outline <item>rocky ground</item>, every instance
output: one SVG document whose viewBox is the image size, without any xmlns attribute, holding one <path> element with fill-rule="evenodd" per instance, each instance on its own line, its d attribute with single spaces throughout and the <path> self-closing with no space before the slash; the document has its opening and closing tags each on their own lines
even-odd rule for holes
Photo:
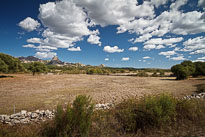
<svg viewBox="0 0 205 137">
<path fill-rule="evenodd" d="M 33 76 L 29 74 L 19 74 L 14 76 L 13 74 L 14 78 L 0 78 L 0 114 L 12 114 L 15 108 L 16 113 L 22 110 L 32 111 L 37 109 L 41 110 L 45 109 L 53 110 L 57 104 L 61 103 L 72 102 L 76 95 L 83 94 L 90 95 L 96 103 L 116 103 L 120 101 L 125 98 L 133 96 L 140 97 L 149 94 L 157 94 L 161 92 L 168 92 L 179 97 L 183 97 L 187 95 L 191 95 L 196 89 L 196 85 L 200 84 L 205 83 L 204 78 L 195 78 L 181 81 L 177 81 L 170 77 L 146 77 L 124 76 L 91 75 L 45 75 Z"/>
</svg>

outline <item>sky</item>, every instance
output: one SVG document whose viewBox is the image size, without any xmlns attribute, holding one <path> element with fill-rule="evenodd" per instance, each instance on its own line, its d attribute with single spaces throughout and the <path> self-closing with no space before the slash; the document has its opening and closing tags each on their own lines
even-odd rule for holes
<svg viewBox="0 0 205 137">
<path fill-rule="evenodd" d="M 8 54 L 15 57 L 26 56 L 34 56 L 45 60 L 50 59 L 54 56 L 58 56 L 61 61 L 76 63 L 79 62 L 83 64 L 98 65 L 102 64 L 112 67 L 158 68 L 168 68 L 185 60 L 198 61 L 205 61 L 205 0 L 111 0 L 30 0 L 1 0 L 0 9 L 0 52 Z"/>
</svg>

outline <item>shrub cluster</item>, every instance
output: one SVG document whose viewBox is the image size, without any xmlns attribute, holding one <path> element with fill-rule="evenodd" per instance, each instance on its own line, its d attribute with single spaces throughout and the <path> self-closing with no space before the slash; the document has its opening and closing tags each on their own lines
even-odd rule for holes
<svg viewBox="0 0 205 137">
<path fill-rule="evenodd" d="M 52 137 L 56 137 L 75 136 L 88 137 L 91 124 L 91 117 L 93 113 L 93 109 L 94 105 L 91 102 L 91 98 L 83 95 L 78 95 L 80 96 L 77 96 L 73 103 L 73 106 L 68 105 L 66 110 L 63 109 L 62 105 L 58 105 L 56 114 L 55 115 L 55 119 L 52 124 L 48 125 L 46 125 L 42 133 L 42 136 Z"/>
<path fill-rule="evenodd" d="M 127 132 L 136 132 L 139 130 L 144 130 L 150 127 L 160 127 L 170 123 L 175 120 L 176 112 L 176 99 L 173 97 L 169 95 L 165 94 L 160 94 L 162 95 L 151 97 L 152 96 L 145 97 L 145 98 L 138 101 L 134 99 L 130 99 L 125 101 L 121 103 L 116 107 L 117 111 L 116 116 L 117 114 L 117 119 L 119 120 L 122 125 L 124 130 Z"/>
<path fill-rule="evenodd" d="M 194 62 L 194 63 L 190 61 L 184 61 L 180 64 L 178 64 L 171 67 L 171 71 L 172 71 L 177 80 L 181 80 L 186 79 L 190 76 L 198 76 L 202 75 L 205 76 L 205 62 Z"/>
<path fill-rule="evenodd" d="M 136 76 L 143 77 L 149 77 L 149 75 L 144 71 L 140 71 L 140 72 L 136 74 Z"/>
</svg>

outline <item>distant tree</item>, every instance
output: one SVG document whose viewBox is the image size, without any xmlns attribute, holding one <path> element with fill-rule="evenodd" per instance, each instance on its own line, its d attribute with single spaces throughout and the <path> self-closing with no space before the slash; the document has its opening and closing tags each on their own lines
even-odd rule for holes
<svg viewBox="0 0 205 137">
<path fill-rule="evenodd" d="M 47 72 L 47 68 L 45 64 L 38 62 L 33 62 L 35 63 L 30 63 L 28 69 L 29 70 L 33 73 L 33 77 L 35 74 L 36 73 L 40 73 Z"/>
<path fill-rule="evenodd" d="M 8 66 L 3 60 L 2 61 L 0 57 L 0 72 L 5 73 L 9 72 L 8 71 Z"/>
<path fill-rule="evenodd" d="M 160 76 L 164 76 L 165 74 L 166 73 L 162 70 L 158 71 L 160 72 Z"/>
</svg>

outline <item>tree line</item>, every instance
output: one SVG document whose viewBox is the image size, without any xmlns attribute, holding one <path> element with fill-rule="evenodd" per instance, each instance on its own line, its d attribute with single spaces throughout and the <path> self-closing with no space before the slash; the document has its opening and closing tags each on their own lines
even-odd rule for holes
<svg viewBox="0 0 205 137">
<path fill-rule="evenodd" d="M 171 67 L 171 71 L 172 71 L 177 80 L 181 80 L 186 79 L 190 76 L 196 77 L 199 76 L 205 76 L 205 62 L 196 62 L 188 61 L 184 61 L 180 64 L 178 64 Z"/>
</svg>

